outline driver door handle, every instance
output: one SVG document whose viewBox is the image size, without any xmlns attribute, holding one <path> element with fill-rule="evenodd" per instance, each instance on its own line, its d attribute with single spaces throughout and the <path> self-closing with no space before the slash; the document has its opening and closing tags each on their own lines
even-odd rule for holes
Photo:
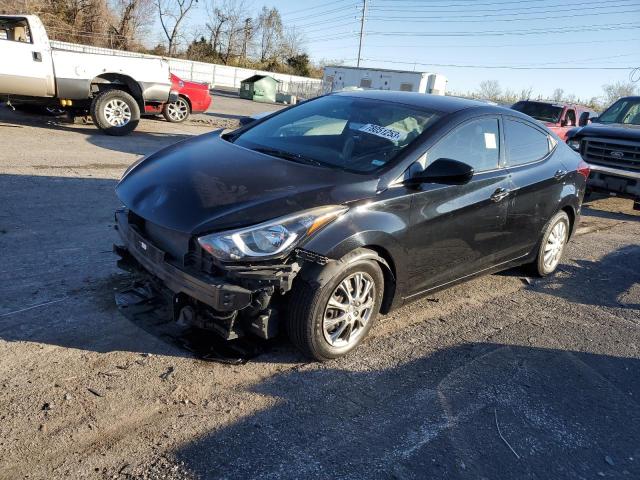
<svg viewBox="0 0 640 480">
<path fill-rule="evenodd" d="M 491 195 L 490 199 L 495 202 L 498 202 L 509 196 L 510 192 L 508 189 L 503 188 L 499 188 Z"/>
<path fill-rule="evenodd" d="M 557 170 L 554 175 L 554 178 L 560 180 L 558 179 L 562 179 L 568 172 L 565 170 Z"/>
</svg>

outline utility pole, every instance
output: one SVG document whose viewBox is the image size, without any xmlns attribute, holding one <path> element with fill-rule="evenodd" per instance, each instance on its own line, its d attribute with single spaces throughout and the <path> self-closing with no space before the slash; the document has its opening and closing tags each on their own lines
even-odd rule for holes
<svg viewBox="0 0 640 480">
<path fill-rule="evenodd" d="M 367 0 L 363 0 L 361 20 L 361 24 L 359 40 L 359 44 L 357 62 L 357 67 L 360 67 L 361 56 L 363 40 L 364 36 L 364 28 L 366 15 L 367 5 Z"/>
</svg>

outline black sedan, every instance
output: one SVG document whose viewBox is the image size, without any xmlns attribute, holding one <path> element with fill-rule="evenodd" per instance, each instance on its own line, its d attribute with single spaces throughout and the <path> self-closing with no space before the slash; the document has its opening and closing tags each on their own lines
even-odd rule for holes
<svg viewBox="0 0 640 480">
<path fill-rule="evenodd" d="M 552 274 L 578 221 L 589 168 L 575 152 L 542 125 L 515 111 L 468 100 L 401 92 L 368 91 L 331 94 L 282 111 L 230 133 L 215 132 L 184 141 L 141 160 L 128 169 L 115 190 L 124 206 L 115 213 L 122 244 L 115 247 L 123 267 L 141 273 L 154 288 L 171 299 L 175 319 L 215 331 L 230 340 L 249 333 L 271 339 L 284 327 L 294 344 L 314 359 L 325 360 L 342 356 L 362 342 L 378 316 L 431 292 L 480 275 L 526 263 L 538 275 Z"/>
</svg>

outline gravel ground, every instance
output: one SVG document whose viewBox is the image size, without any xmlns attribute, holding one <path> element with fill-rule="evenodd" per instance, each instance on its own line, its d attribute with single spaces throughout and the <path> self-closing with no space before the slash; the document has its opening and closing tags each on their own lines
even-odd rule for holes
<svg viewBox="0 0 640 480">
<path fill-rule="evenodd" d="M 419 479 L 551 479 L 640 478 L 640 218 L 627 200 L 605 199 L 592 202 L 556 276 L 529 282 L 520 269 L 483 277 L 426 298 L 381 318 L 362 347 L 352 356 L 323 364 L 306 362 L 284 338 L 262 346 L 264 352 L 242 366 L 203 361 L 165 336 L 161 318 L 157 324 L 132 321 L 118 313 L 112 295 L 128 278 L 114 267 L 112 213 L 118 203 L 112 189 L 123 170 L 139 156 L 213 127 L 196 122 L 175 126 L 159 120 L 143 120 L 135 134 L 121 138 L 103 136 L 91 126 L 71 125 L 0 110 L 0 202 L 0 463 L 0 479 L 98 478 L 192 478 Z M 265 106 L 218 96 L 207 119 L 223 124 L 238 114 Z"/>
</svg>

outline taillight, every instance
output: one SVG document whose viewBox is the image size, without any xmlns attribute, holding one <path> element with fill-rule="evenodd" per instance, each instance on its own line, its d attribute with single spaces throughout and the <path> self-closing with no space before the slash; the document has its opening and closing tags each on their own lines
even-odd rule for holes
<svg viewBox="0 0 640 480">
<path fill-rule="evenodd" d="M 577 168 L 577 172 L 583 176 L 587 179 L 588 179 L 590 172 L 590 167 L 588 163 L 587 163 L 583 160 L 581 160 L 581 161 Z"/>
</svg>

